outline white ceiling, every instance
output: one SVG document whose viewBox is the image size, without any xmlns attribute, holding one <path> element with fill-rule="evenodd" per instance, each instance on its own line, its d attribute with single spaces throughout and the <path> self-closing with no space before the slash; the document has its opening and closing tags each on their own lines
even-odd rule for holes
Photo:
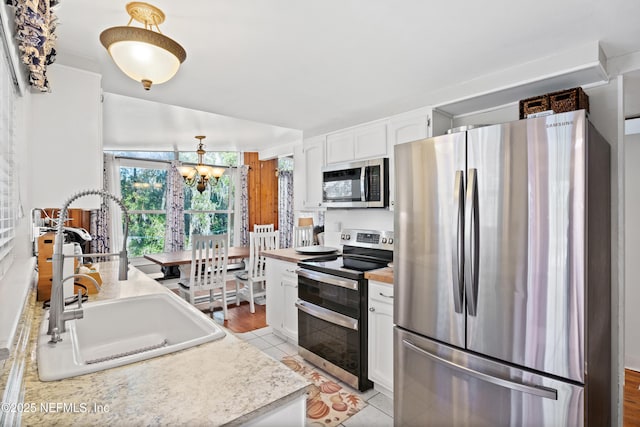
<svg viewBox="0 0 640 427">
<path fill-rule="evenodd" d="M 172 147 L 185 142 L 190 150 L 195 146 L 194 134 L 207 134 L 209 143 L 252 150 L 287 142 L 300 134 L 283 128 L 297 129 L 310 136 L 432 104 L 441 91 L 490 74 L 598 40 L 607 58 L 612 58 L 640 50 L 640 0 L 537 0 L 529 3 L 510 0 L 467 1 L 381 0 L 185 0 L 181 1 L 149 0 L 164 11 L 168 18 L 160 27 L 164 34 L 180 42 L 187 52 L 187 58 L 175 78 L 148 91 L 119 71 L 98 40 L 100 32 L 109 27 L 127 24 L 126 0 L 97 1 L 63 0 L 56 11 L 60 21 L 57 32 L 58 61 L 63 64 L 87 63 L 103 75 L 102 84 L 105 94 L 105 147 L 122 149 L 133 144 Z"/>
<path fill-rule="evenodd" d="M 153 101 L 111 93 L 105 93 L 103 106 L 104 138 L 104 148 L 112 150 L 194 151 L 198 143 L 194 135 L 206 135 L 204 142 L 206 151 L 260 151 L 266 148 L 265 144 L 272 146 L 282 146 L 302 139 L 302 131 L 270 125 Z"/>
</svg>

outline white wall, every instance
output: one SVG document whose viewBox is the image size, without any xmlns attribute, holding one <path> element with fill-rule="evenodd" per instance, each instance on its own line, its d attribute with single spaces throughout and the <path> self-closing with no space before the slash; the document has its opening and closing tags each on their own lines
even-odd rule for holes
<svg viewBox="0 0 640 427">
<path fill-rule="evenodd" d="M 371 209 L 330 209 L 325 212 L 325 224 L 328 225 L 332 223 L 340 223 L 342 229 L 365 229 L 387 231 L 391 231 L 394 229 L 393 216 L 393 211 L 386 209 L 369 208 Z"/>
<path fill-rule="evenodd" d="M 625 215 L 627 219 L 625 227 L 625 252 L 628 262 L 625 263 L 625 299 L 626 303 L 625 318 L 625 367 L 635 370 L 640 372 L 640 311 L 637 307 L 640 303 L 640 265 L 638 261 L 640 253 L 640 222 L 636 221 L 640 214 L 640 193 L 636 184 L 640 182 L 640 169 L 638 165 L 640 161 L 640 134 L 625 136 L 625 180 L 627 184 L 625 192 Z"/>
<path fill-rule="evenodd" d="M 340 230 L 345 229 L 358 229 L 388 231 L 394 231 L 394 220 L 393 211 L 386 209 L 369 208 L 371 209 L 340 209 L 336 210 L 332 209 L 327 210 L 325 214 L 325 244 L 329 246 L 337 246 L 340 242 Z"/>
<path fill-rule="evenodd" d="M 97 189 L 102 187 L 102 126 L 101 75 L 69 67 L 54 64 L 47 69 L 52 93 L 32 94 L 30 122 L 26 123 L 30 142 L 29 181 L 28 186 L 31 190 L 31 206 L 40 208 L 59 207 L 71 196 L 78 191 L 88 189 Z M 96 208 L 99 204 L 98 198 L 83 198 L 71 206 L 77 208 Z"/>
<path fill-rule="evenodd" d="M 453 127 L 456 127 L 470 125 L 486 125 L 504 123 L 520 119 L 519 118 L 519 103 L 515 103 L 502 106 L 472 114 L 462 115 L 454 117 L 453 122 Z"/>
</svg>

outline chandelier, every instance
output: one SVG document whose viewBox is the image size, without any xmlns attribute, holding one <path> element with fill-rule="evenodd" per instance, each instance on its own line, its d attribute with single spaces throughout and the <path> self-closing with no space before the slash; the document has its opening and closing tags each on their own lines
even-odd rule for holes
<svg viewBox="0 0 640 427">
<path fill-rule="evenodd" d="M 172 78 L 177 72 L 181 64 L 186 58 L 186 53 L 182 46 L 160 32 L 159 25 L 165 21 L 165 14 L 158 8 L 145 2 L 131 2 L 126 5 L 126 10 L 130 17 L 129 23 L 125 26 L 119 26 L 106 29 L 100 35 L 100 40 L 116 64 L 127 76 L 142 83 L 145 90 L 149 90 L 152 84 L 161 84 Z M 144 28 L 130 26 L 133 20 L 143 24 Z M 157 31 L 153 31 L 154 25 Z"/>
<path fill-rule="evenodd" d="M 184 179 L 185 183 L 189 186 L 196 186 L 196 188 L 201 194 L 205 191 L 207 183 L 211 183 L 211 185 L 215 185 L 220 177 L 223 175 L 225 169 L 222 167 L 215 167 L 203 164 L 203 157 L 206 152 L 202 141 L 206 136 L 199 135 L 194 137 L 199 140 L 198 148 L 196 152 L 198 156 L 197 165 L 193 166 L 180 166 L 178 169 Z"/>
</svg>

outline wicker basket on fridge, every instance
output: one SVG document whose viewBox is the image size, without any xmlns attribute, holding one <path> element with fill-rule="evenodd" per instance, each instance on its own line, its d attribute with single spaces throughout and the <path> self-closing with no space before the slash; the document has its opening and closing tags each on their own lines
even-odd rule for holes
<svg viewBox="0 0 640 427">
<path fill-rule="evenodd" d="M 519 105 L 520 115 L 520 119 L 527 118 L 528 115 L 545 111 L 550 110 L 549 98 L 547 94 L 526 99 L 520 101 Z"/>
<path fill-rule="evenodd" d="M 581 87 L 577 87 L 548 94 L 550 107 L 555 113 L 560 113 L 584 109 L 589 113 L 589 99 Z"/>
</svg>

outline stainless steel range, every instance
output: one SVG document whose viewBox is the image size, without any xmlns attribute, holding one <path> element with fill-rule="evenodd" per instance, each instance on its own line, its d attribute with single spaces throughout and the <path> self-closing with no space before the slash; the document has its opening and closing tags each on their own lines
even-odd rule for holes
<svg viewBox="0 0 640 427">
<path fill-rule="evenodd" d="M 364 276 L 365 272 L 384 267 L 393 260 L 393 233 L 388 231 L 358 230 L 342 230 L 341 241 L 343 247 L 342 256 L 332 256 L 298 263 L 298 300 L 296 304 L 298 308 L 298 352 L 306 360 L 322 368 L 351 386 L 362 391 L 372 387 L 367 375 L 367 302 L 368 290 L 367 281 Z"/>
</svg>

